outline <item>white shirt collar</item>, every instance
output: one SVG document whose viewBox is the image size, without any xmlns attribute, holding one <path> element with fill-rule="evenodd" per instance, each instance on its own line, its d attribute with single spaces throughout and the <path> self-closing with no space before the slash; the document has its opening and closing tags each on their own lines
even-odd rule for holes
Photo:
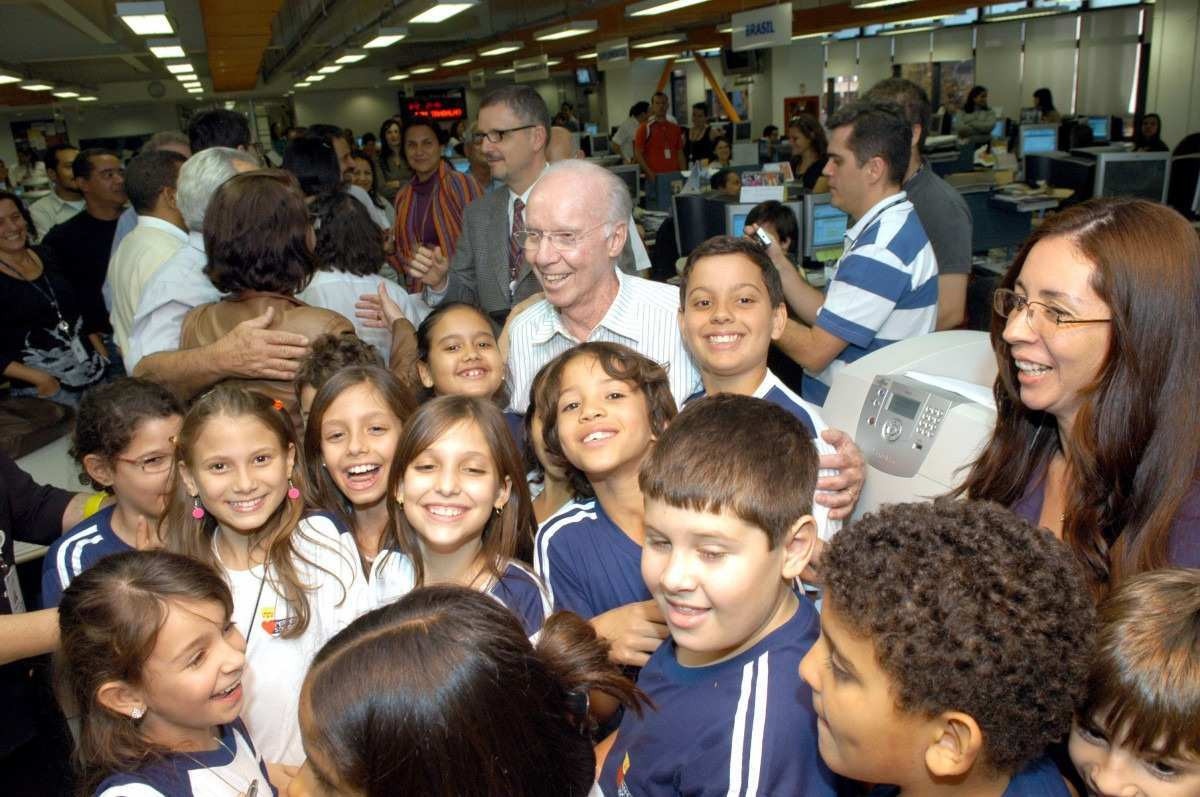
<svg viewBox="0 0 1200 797">
<path fill-rule="evenodd" d="M 186 242 L 189 234 L 172 223 L 154 216 L 144 215 L 137 215 L 137 225 L 168 232 L 182 242 Z"/>
<path fill-rule="evenodd" d="M 616 274 L 619 286 L 617 294 L 596 328 L 603 327 L 614 333 L 635 341 L 639 339 L 641 332 L 635 297 L 631 296 L 633 285 L 629 282 L 630 277 L 623 273 L 614 263 L 613 268 Z M 562 323 L 560 311 L 547 301 L 548 310 L 540 326 L 532 332 L 533 344 L 545 344 L 556 334 L 561 334 L 570 340 L 575 340 Z"/>
<path fill-rule="evenodd" d="M 856 241 L 865 229 L 872 224 L 885 212 L 893 206 L 899 206 L 907 201 L 907 194 L 902 190 L 894 194 L 889 195 L 870 208 L 853 226 L 846 231 L 845 238 L 851 241 Z"/>
<path fill-rule="evenodd" d="M 519 198 L 527 206 L 529 197 L 533 189 L 549 167 L 547 162 L 539 174 L 537 179 L 527 188 L 523 194 L 519 195 L 515 194 L 511 189 L 508 189 L 508 208 L 511 219 L 512 210 L 515 200 Z"/>
</svg>

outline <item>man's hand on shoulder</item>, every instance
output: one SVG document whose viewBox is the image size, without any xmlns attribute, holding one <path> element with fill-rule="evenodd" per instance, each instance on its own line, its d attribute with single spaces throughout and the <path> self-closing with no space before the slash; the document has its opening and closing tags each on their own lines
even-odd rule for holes
<svg viewBox="0 0 1200 797">
<path fill-rule="evenodd" d="M 215 354 L 220 367 L 230 375 L 251 378 L 285 380 L 292 380 L 299 370 L 300 360 L 308 354 L 309 341 L 304 335 L 268 329 L 274 317 L 274 308 L 268 308 L 263 314 L 240 323 L 231 331 L 217 341 Z"/>
</svg>

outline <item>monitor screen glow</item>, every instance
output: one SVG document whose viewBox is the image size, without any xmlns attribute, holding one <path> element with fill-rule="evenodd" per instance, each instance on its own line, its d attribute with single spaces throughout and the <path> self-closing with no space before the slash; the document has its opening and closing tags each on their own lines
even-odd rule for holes
<svg viewBox="0 0 1200 797">
<path fill-rule="evenodd" d="M 1091 116 L 1086 119 L 1095 141 L 1108 141 L 1110 138 L 1110 118 L 1106 116 Z"/>
<path fill-rule="evenodd" d="M 821 204 L 813 207 L 812 232 L 812 250 L 842 245 L 845 233 L 848 226 L 848 217 L 844 212 L 829 204 Z"/>
<path fill-rule="evenodd" d="M 1028 128 L 1021 131 L 1021 155 L 1037 154 L 1055 151 L 1057 147 L 1057 130 L 1052 128 Z"/>
</svg>

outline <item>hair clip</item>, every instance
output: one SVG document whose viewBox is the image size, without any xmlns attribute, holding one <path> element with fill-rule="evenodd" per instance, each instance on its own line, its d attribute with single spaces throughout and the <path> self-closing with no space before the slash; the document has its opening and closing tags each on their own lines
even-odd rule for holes
<svg viewBox="0 0 1200 797">
<path fill-rule="evenodd" d="M 286 408 L 284 404 L 280 399 L 275 399 L 272 403 L 273 408 L 278 411 L 282 411 Z"/>
</svg>

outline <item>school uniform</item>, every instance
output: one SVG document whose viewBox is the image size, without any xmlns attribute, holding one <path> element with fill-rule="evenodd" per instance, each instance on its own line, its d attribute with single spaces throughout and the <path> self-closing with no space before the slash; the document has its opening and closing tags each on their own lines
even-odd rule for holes
<svg viewBox="0 0 1200 797">
<path fill-rule="evenodd" d="M 1070 797 L 1070 793 L 1058 770 L 1049 758 L 1040 758 L 1031 763 L 1012 778 L 1001 797 Z M 869 797 L 895 797 L 900 794 L 900 789 L 894 786 L 876 786 L 870 793 Z"/>
<path fill-rule="evenodd" d="M 541 525 L 535 540 L 534 569 L 548 588 L 554 609 L 572 611 L 587 619 L 621 606 L 651 599 L 641 574 L 641 547 L 614 523 L 595 498 L 571 501 Z"/>
<path fill-rule="evenodd" d="M 638 684 L 653 704 L 639 719 L 633 711 L 626 712 L 597 784 L 606 797 L 669 795 L 786 795 L 805 797 L 835 795 L 835 778 L 817 754 L 817 722 L 810 689 L 797 675 L 799 664 L 819 635 L 819 618 L 813 605 L 802 597 L 795 613 L 787 622 L 744 652 L 724 662 L 704 667 L 685 667 L 678 662 L 675 641 L 667 640 L 652 656 L 639 675 Z"/>
<path fill-rule="evenodd" d="M 297 622 L 296 612 L 283 595 L 277 574 L 260 564 L 247 570 L 231 570 L 221 567 L 232 591 L 234 607 L 231 618 L 246 640 L 246 664 L 242 680 L 245 696 L 242 716 L 265 761 L 299 766 L 306 758 L 301 742 L 298 721 L 299 696 L 304 678 L 314 656 L 329 639 L 370 607 L 353 534 L 339 527 L 330 516 L 318 512 L 304 517 L 292 535 L 292 543 L 298 556 L 294 567 L 301 583 L 308 585 L 309 622 L 305 631 L 297 637 L 285 638 L 282 634 Z"/>
<path fill-rule="evenodd" d="M 257 780 L 257 796 L 262 797 L 278 794 L 269 782 L 265 763 L 241 720 L 236 718 L 231 724 L 220 726 L 219 745 L 215 750 L 172 754 L 154 760 L 135 772 L 111 775 L 102 782 L 93 797 L 237 797 L 246 793 Z"/>
<path fill-rule="evenodd" d="M 527 636 L 534 637 L 538 635 L 546 618 L 553 611 L 549 595 L 535 573 L 519 562 L 510 560 L 501 571 L 501 577 L 487 584 L 484 591 L 511 611 L 521 623 Z"/>
<path fill-rule="evenodd" d="M 42 608 L 58 607 L 63 592 L 73 579 L 105 557 L 134 549 L 118 536 L 111 526 L 115 505 L 110 505 L 76 525 L 56 541 L 49 549 L 43 561 L 42 586 Z"/>
<path fill-rule="evenodd" d="M 829 428 L 822 418 L 818 407 L 802 398 L 784 384 L 769 368 L 762 381 L 752 393 L 752 397 L 762 399 L 781 407 L 794 415 L 808 430 L 819 455 L 836 453 L 836 449 L 821 438 L 820 433 Z M 812 512 L 817 525 L 818 539 L 827 542 L 841 529 L 842 521 L 829 518 L 829 508 L 814 502 Z M 684 408 L 708 394 L 702 386 L 684 401 Z M 836 475 L 838 471 L 831 469 L 820 469 L 817 474 L 822 477 Z"/>
</svg>

